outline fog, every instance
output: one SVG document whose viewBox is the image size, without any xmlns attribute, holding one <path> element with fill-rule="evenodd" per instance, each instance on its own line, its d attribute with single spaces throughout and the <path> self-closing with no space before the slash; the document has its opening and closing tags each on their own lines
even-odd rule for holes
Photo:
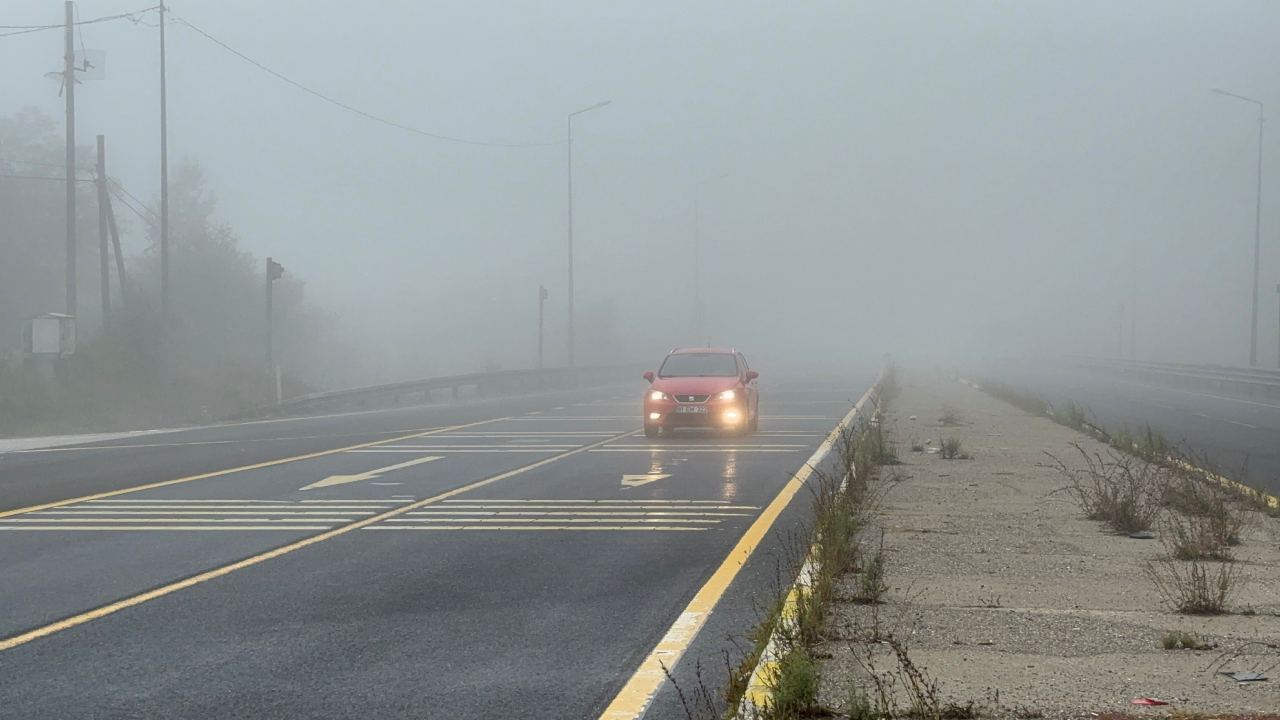
<svg viewBox="0 0 1280 720">
<path fill-rule="evenodd" d="M 654 363 L 675 344 L 736 345 L 762 370 L 830 369 L 895 356 L 952 363 L 992 355 L 1084 354 L 1245 365 L 1248 360 L 1257 134 L 1255 106 L 1211 93 L 1216 86 L 1272 104 L 1280 52 L 1280 6 L 1272 2 L 672 2 L 278 2 L 173 0 L 167 33 L 170 165 L 188 158 L 201 165 L 223 221 L 255 257 L 273 256 L 335 322 L 311 353 L 325 355 L 325 373 L 308 379 L 320 387 L 535 365 L 539 285 L 547 287 L 546 363 L 561 366 L 566 358 L 566 115 L 601 101 L 612 102 L 573 119 L 573 203 L 579 364 Z M 159 194 L 157 30 L 153 11 L 140 24 L 125 20 L 80 26 L 76 42 L 105 53 L 101 74 L 77 88 L 77 141 L 89 147 L 98 132 L 108 136 L 111 174 L 144 202 Z M 63 34 L 57 30 L 0 38 L 0 118 L 34 106 L 61 125 L 62 101 L 45 72 L 60 69 Z M 1259 363 L 1275 365 L 1280 262 L 1276 133 L 1267 130 L 1263 205 Z M 428 132 L 511 148 L 440 140 L 377 122 L 309 95 L 178 22 L 184 19 L 260 64 L 357 109 Z M 4 0 L 0 25 L 59 23 L 61 1 Z M 82 20 L 142 8 L 135 0 L 79 0 Z M 693 248 L 700 241 L 706 337 L 695 332 Z M 147 229 L 130 216 L 125 251 L 146 256 Z M 0 344 L 10 349 L 21 340 L 11 326 Z M 48 238 L 56 268 L 62 237 Z"/>
</svg>

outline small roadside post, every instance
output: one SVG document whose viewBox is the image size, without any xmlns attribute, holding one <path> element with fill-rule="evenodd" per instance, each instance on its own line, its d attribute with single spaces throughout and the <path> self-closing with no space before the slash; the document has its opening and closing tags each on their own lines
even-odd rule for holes
<svg viewBox="0 0 1280 720">
<path fill-rule="evenodd" d="M 539 294 L 538 335 L 537 369 L 543 369 L 544 365 L 544 307 L 549 295 L 546 287 L 539 285 Z"/>
</svg>

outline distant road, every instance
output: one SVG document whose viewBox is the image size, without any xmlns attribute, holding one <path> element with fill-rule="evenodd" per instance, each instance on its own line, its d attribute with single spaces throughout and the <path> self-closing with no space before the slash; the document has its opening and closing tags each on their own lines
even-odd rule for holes
<svg viewBox="0 0 1280 720">
<path fill-rule="evenodd" d="M 760 433 L 748 438 L 696 435 L 645 439 L 639 432 L 640 379 L 635 386 L 474 403 L 222 426 L 123 438 L 71 447 L 0 453 L 0 715 L 27 719 L 76 717 L 289 718 L 595 718 L 604 709 L 728 554 L 875 378 L 869 373 L 836 380 L 762 380 Z M 691 689 L 699 661 L 712 684 L 723 671 L 722 651 L 759 619 L 756 610 L 778 582 L 778 553 L 807 513 L 810 496 L 801 490 L 760 536 L 760 543 L 673 671 Z M 649 718 L 684 717 L 669 682 L 658 694 Z"/>
<path fill-rule="evenodd" d="M 987 377 L 1032 390 L 1056 405 L 1074 401 L 1107 428 L 1127 427 L 1135 433 L 1149 426 L 1173 442 L 1184 442 L 1197 452 L 1206 454 L 1222 470 L 1236 472 L 1243 468 L 1248 482 L 1280 493 L 1280 404 L 1268 401 L 1227 397 L 1200 391 L 1183 390 L 1138 383 L 1083 370 L 1067 365 L 1020 364 L 1003 364 L 988 371 Z"/>
</svg>

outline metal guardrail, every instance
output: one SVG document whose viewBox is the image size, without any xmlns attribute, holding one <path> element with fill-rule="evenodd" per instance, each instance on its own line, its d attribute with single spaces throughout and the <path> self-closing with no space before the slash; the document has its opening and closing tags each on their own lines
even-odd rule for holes
<svg viewBox="0 0 1280 720">
<path fill-rule="evenodd" d="M 638 381 L 643 370 L 642 366 L 605 366 L 597 367 L 502 371 L 456 375 L 315 393 L 289 398 L 279 404 L 262 408 L 257 416 L 288 415 L 309 412 L 388 407 L 417 403 L 424 404 L 435 401 L 437 393 L 443 393 L 445 400 L 509 396 L 560 389 L 583 388 L 617 383 L 633 378 Z"/>
<path fill-rule="evenodd" d="M 1212 365 L 1183 364 L 1162 362 L 1091 358 L 1071 358 L 1074 364 L 1095 370 L 1107 372 L 1143 382 L 1183 389 L 1194 389 L 1248 399 L 1280 400 L 1280 370 L 1273 370 Z"/>
</svg>

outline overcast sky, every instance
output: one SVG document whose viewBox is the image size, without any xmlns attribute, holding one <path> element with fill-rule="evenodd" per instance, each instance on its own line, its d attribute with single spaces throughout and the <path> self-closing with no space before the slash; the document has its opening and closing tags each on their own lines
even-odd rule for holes
<svg viewBox="0 0 1280 720">
<path fill-rule="evenodd" d="M 933 358 L 1024 352 L 1114 354 L 1135 295 L 1139 358 L 1247 363 L 1257 129 L 1255 106 L 1210 93 L 1219 86 L 1280 108 L 1280 2 L 684 2 L 282 2 L 173 0 L 169 39 L 170 160 L 191 156 L 205 167 L 227 220 L 254 254 L 275 256 L 342 320 L 380 378 L 534 363 L 538 284 L 548 287 L 548 363 L 564 362 L 566 299 L 566 114 L 606 99 L 613 103 L 574 119 L 574 202 L 580 361 L 654 361 L 672 345 L 693 342 L 695 198 L 700 209 L 702 283 L 710 341 L 738 346 L 766 366 L 816 358 L 828 366 L 889 352 Z M 157 30 L 153 12 L 139 25 L 126 20 L 81 27 L 84 46 L 105 51 L 104 74 L 81 85 L 77 98 L 79 142 L 107 134 L 113 173 L 138 197 L 153 198 L 158 189 Z M 62 35 L 55 31 L 0 39 L 0 114 L 32 105 L 58 117 L 57 83 L 42 76 L 60 65 Z M 1275 364 L 1280 213 L 1264 188 L 1260 359 Z M 184 18 L 259 63 L 352 106 L 430 132 L 486 142 L 542 145 L 507 149 L 437 140 L 383 125 L 306 95 L 176 21 Z M 63 4 L 54 0 L 0 0 L 0 25 L 60 22 Z M 145 7 L 150 0 L 79 0 L 81 20 Z M 1280 189 L 1280 131 L 1266 141 L 1267 185 Z"/>
</svg>

